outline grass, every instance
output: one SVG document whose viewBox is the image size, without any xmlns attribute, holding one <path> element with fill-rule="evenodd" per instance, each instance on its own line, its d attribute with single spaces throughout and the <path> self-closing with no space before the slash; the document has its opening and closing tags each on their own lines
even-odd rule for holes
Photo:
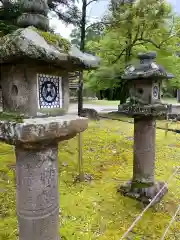
<svg viewBox="0 0 180 240">
<path fill-rule="evenodd" d="M 99 115 L 104 118 L 115 120 L 122 120 L 124 122 L 129 122 L 133 123 L 134 121 L 134 119 L 118 113 L 119 112 L 110 112 L 108 113 L 100 113 Z M 156 124 L 157 128 L 167 129 L 167 125 L 169 129 L 178 130 L 180 130 L 180 122 L 178 121 L 176 122 L 164 120 L 156 120 Z"/>
<path fill-rule="evenodd" d="M 101 100 L 84 100 L 84 104 L 93 104 L 98 105 L 102 106 L 100 105 L 105 106 L 118 106 L 120 102 L 121 101 L 115 101 Z"/>
<path fill-rule="evenodd" d="M 118 185 L 128 180 L 132 177 L 133 151 L 132 153 L 133 142 L 132 138 L 133 134 L 133 125 L 117 121 L 107 120 L 102 120 L 99 122 L 90 122 L 88 130 L 83 134 L 84 144 L 83 148 L 85 172 L 93 174 L 94 180 L 90 183 L 73 183 L 75 177 L 77 173 L 77 161 L 78 157 L 77 144 L 77 138 L 59 144 L 59 183 L 61 211 L 61 229 L 60 229 L 62 240 L 119 240 L 120 238 L 143 208 L 140 203 L 126 197 L 121 196 L 116 190 Z M 0 239 L 5 240 L 16 240 L 18 235 L 15 205 L 15 158 L 12 147 L 4 144 L 0 144 L 0 182 L 1 186 L 0 211 L 1 215 L 0 228 Z M 141 220 L 130 234 L 131 240 L 155 240 L 160 239 L 173 214 L 177 209 L 180 197 L 180 178 L 178 175 L 169 183 L 169 192 L 159 204 L 148 210 Z M 174 168 L 180 164 L 180 136 L 173 133 L 169 133 L 166 139 L 164 136 L 164 131 L 157 130 L 156 161 L 156 179 L 166 181 L 172 173 Z M 166 240 L 176 240 L 180 239 L 180 222 L 177 218 Z"/>
</svg>

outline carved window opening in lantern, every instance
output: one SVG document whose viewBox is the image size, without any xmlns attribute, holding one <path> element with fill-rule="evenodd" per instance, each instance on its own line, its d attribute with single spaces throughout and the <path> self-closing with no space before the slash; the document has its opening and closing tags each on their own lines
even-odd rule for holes
<svg viewBox="0 0 180 240">
<path fill-rule="evenodd" d="M 138 93 L 142 95 L 144 91 L 142 88 L 139 88 L 138 91 Z"/>
<path fill-rule="evenodd" d="M 18 88 L 15 84 L 14 85 L 13 83 L 11 90 L 11 95 L 15 97 L 18 96 L 18 91 L 19 93 Z"/>
</svg>

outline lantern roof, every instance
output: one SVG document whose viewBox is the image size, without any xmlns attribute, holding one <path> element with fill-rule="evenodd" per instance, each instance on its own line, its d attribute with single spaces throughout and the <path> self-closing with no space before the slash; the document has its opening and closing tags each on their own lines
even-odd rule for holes
<svg viewBox="0 0 180 240">
<path fill-rule="evenodd" d="M 81 52 L 78 48 L 69 43 L 67 40 L 56 34 L 48 32 L 45 32 L 30 26 L 26 28 L 20 28 L 12 33 L 5 36 L 0 39 L 0 63 L 16 63 L 20 60 L 28 59 L 40 61 L 46 64 L 50 64 L 53 66 L 62 67 L 68 71 L 82 69 L 91 69 L 99 67 L 100 62 L 100 58 L 96 56 L 89 54 Z"/>
<path fill-rule="evenodd" d="M 157 80 L 160 79 L 169 79 L 174 78 L 173 74 L 168 73 L 164 68 L 164 67 L 156 63 L 156 52 L 150 52 L 146 53 L 140 53 L 138 54 L 138 58 L 140 61 L 140 63 L 136 65 L 130 65 L 126 67 L 124 73 L 121 78 L 124 79 L 128 80 L 145 79 Z"/>
</svg>

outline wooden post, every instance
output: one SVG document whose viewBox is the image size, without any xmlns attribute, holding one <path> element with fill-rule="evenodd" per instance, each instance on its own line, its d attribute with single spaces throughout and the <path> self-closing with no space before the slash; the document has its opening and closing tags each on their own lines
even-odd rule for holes
<svg viewBox="0 0 180 240">
<path fill-rule="evenodd" d="M 78 138 L 78 142 L 79 154 L 78 159 L 79 157 L 78 162 L 79 175 L 79 179 L 80 183 L 82 181 L 84 181 L 84 177 L 83 164 L 83 138 L 82 133 L 79 133 Z"/>
<path fill-rule="evenodd" d="M 168 124 L 169 126 L 168 121 L 165 126 L 165 137 L 167 137 L 168 129 Z"/>
</svg>

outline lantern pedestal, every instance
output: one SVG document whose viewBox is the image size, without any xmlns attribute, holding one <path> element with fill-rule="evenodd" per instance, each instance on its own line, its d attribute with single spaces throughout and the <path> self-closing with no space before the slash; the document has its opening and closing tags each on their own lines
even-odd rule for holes
<svg viewBox="0 0 180 240">
<path fill-rule="evenodd" d="M 146 204 L 150 203 L 154 197 L 158 194 L 158 196 L 155 201 L 153 201 L 152 205 L 160 201 L 163 196 L 167 193 L 168 189 L 167 187 L 163 187 L 164 183 L 155 181 L 155 163 L 156 119 L 166 119 L 170 106 L 161 102 L 161 92 L 162 80 L 173 78 L 173 74 L 168 74 L 163 67 L 157 64 L 155 60 L 157 54 L 153 52 L 151 53 L 141 53 L 138 55 L 140 62 L 139 64 L 129 66 L 125 69 L 124 74 L 121 78 L 129 82 L 129 88 L 130 102 L 118 106 L 118 112 L 134 118 L 134 143 L 133 166 L 133 176 L 131 181 L 122 186 L 120 186 L 118 190 L 124 195 L 134 198 Z M 159 193 L 162 187 L 163 190 Z"/>
<path fill-rule="evenodd" d="M 129 182 L 122 185 L 118 188 L 118 192 L 119 192 L 123 195 L 137 200 L 145 204 L 149 204 L 152 200 L 162 188 L 164 189 L 161 192 L 153 202 L 152 206 L 161 201 L 161 200 L 168 191 L 168 187 L 163 188 L 164 185 L 164 183 L 162 182 L 158 182 L 153 184 L 153 186 L 151 186 L 143 187 L 139 182 L 139 186 L 134 187 L 134 183 L 131 182 L 133 181 L 129 181 Z"/>
<path fill-rule="evenodd" d="M 70 116 L 66 115 L 59 117 L 38 118 L 30 119 L 24 119 L 21 123 L 15 122 L 0 121 L 0 140 L 15 146 L 16 160 L 16 173 L 17 195 L 17 211 L 19 226 L 19 240 L 59 240 L 59 202 L 58 179 L 58 142 L 72 138 L 78 133 L 86 130 L 88 123 L 87 119 L 76 116 Z"/>
<path fill-rule="evenodd" d="M 156 123 L 154 117 L 146 117 L 142 118 L 134 118 L 134 153 L 133 172 L 133 176 L 132 180 L 123 186 L 120 187 L 119 190 L 122 194 L 126 195 L 141 201 L 145 203 L 149 203 L 156 195 L 163 186 L 165 184 L 162 182 L 156 183 L 154 175 L 155 175 L 155 150 L 156 128 Z M 162 197 L 168 192 L 167 186 L 153 203 L 159 202 Z"/>
<path fill-rule="evenodd" d="M 32 240 L 30 239 L 41 240 L 47 239 L 58 240 L 59 238 L 59 220 L 58 222 L 59 214 L 59 203 L 58 180 L 58 144 L 59 143 L 55 142 L 50 145 L 46 147 L 40 146 L 38 148 L 30 149 L 25 149 L 21 147 L 16 147 L 15 154 L 16 152 L 16 173 L 17 195 L 17 213 L 19 225 L 19 238 L 23 240 Z"/>
</svg>

